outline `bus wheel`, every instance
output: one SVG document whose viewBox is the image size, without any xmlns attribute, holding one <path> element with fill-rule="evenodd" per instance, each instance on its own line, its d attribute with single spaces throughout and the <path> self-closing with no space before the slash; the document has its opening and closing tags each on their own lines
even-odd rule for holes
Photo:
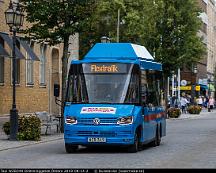
<svg viewBox="0 0 216 173">
<path fill-rule="evenodd" d="M 69 144 L 65 143 L 65 149 L 67 153 L 74 153 L 78 148 L 78 146 L 76 145 Z"/>
<path fill-rule="evenodd" d="M 137 133 L 136 131 L 134 138 L 134 144 L 128 147 L 128 152 L 132 153 L 136 153 L 139 149 L 139 138 Z"/>
<path fill-rule="evenodd" d="M 157 132 L 157 146 L 159 146 L 161 142 L 160 128 L 156 128 L 158 129 Z"/>
<path fill-rule="evenodd" d="M 150 146 L 155 147 L 160 145 L 161 139 L 160 132 L 160 128 L 157 127 L 159 126 L 157 126 L 155 139 L 150 143 Z"/>
</svg>

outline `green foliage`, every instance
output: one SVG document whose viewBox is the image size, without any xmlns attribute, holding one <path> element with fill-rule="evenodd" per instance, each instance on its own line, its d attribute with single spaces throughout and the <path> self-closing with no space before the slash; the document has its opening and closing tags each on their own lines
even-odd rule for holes
<svg viewBox="0 0 216 173">
<path fill-rule="evenodd" d="M 167 110 L 168 117 L 173 118 L 178 118 L 181 114 L 181 112 L 180 108 L 176 108 L 172 107 Z"/>
<path fill-rule="evenodd" d="M 21 3 L 26 13 L 26 20 L 32 24 L 28 27 L 22 32 L 29 35 L 27 36 L 41 42 L 47 41 L 50 45 L 54 45 L 62 42 L 64 46 L 63 50 L 62 65 L 62 94 L 61 99 L 63 103 L 65 101 L 66 85 L 67 74 L 68 56 L 69 36 L 75 34 L 76 32 L 81 33 L 86 31 L 86 27 L 89 22 L 91 17 L 95 10 L 97 0 L 37 0 L 31 1 L 33 0 L 20 0 L 20 4 Z M 63 114 L 63 108 L 62 111 Z"/>
<path fill-rule="evenodd" d="M 31 23 L 31 27 L 25 29 L 25 33 L 31 37 L 40 41 L 46 41 L 53 45 L 62 42 L 70 36 L 85 29 L 85 24 L 93 12 L 95 4 L 96 4 L 95 0 L 63 0 L 65 1 L 53 0 L 48 1 L 46 0 L 39 0 L 35 1 L 29 0 L 20 0 L 23 6 L 26 13 L 26 20 Z"/>
<path fill-rule="evenodd" d="M 80 54 L 82 58 L 90 48 L 91 46 L 100 41 L 101 36 L 107 36 L 111 38 L 111 42 L 116 42 L 116 38 L 118 10 L 120 10 L 120 42 L 130 42 L 143 45 L 153 54 L 155 55 L 156 60 L 163 64 L 164 74 L 169 75 L 171 71 L 183 66 L 185 64 L 190 64 L 199 60 L 205 52 L 204 50 L 204 46 L 197 34 L 197 33 L 201 26 L 201 21 L 198 17 L 200 13 L 196 0 L 155 0 L 153 1 L 145 0 L 66 0 L 62 1 L 56 0 L 49 1 L 45 0 L 39 0 L 35 1 L 29 0 L 21 0 L 27 14 L 27 21 L 32 23 L 31 27 L 26 29 L 25 32 L 36 39 L 49 41 L 50 44 L 55 44 L 61 42 L 62 40 L 66 40 L 65 44 L 68 44 L 68 37 L 76 32 L 80 33 Z"/>
<path fill-rule="evenodd" d="M 163 64 L 163 71 L 167 77 L 172 70 L 176 70 L 177 68 L 182 67 L 186 64 L 191 64 L 201 59 L 202 55 L 206 52 L 203 44 L 197 33 L 201 26 L 201 21 L 198 17 L 200 13 L 196 0 L 156 0 L 152 1 L 146 0 L 140 0 L 136 1 L 132 0 L 104 0 L 102 1 L 98 1 L 98 5 L 90 23 L 86 27 L 87 32 L 80 35 L 81 41 L 81 51 L 90 49 L 91 45 L 100 41 L 100 37 L 104 35 L 110 37 L 112 42 L 116 42 L 117 14 L 119 8 L 120 10 L 120 42 L 130 42 L 143 45 L 149 50 L 152 55 L 155 55 L 155 59 Z M 84 56 L 87 51 L 81 52 Z"/>
<path fill-rule="evenodd" d="M 20 116 L 18 119 L 18 130 L 17 139 L 20 140 L 40 140 L 41 130 L 41 123 L 39 118 L 35 116 L 31 115 L 29 116 Z M 9 135 L 10 133 L 10 122 L 5 122 L 3 126 L 3 129 L 6 135 Z"/>
<path fill-rule="evenodd" d="M 187 110 L 189 112 L 187 113 L 194 114 L 200 114 L 200 113 L 202 109 L 203 108 L 197 105 L 192 105 L 190 106 L 189 106 Z"/>
</svg>

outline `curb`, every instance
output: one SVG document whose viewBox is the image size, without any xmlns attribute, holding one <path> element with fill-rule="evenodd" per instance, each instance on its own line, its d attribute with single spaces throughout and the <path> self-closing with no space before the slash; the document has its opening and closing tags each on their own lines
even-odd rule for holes
<svg viewBox="0 0 216 173">
<path fill-rule="evenodd" d="M 3 151 L 13 149 L 21 148 L 27 146 L 37 145 L 38 144 L 50 142 L 58 140 L 63 140 L 63 135 L 60 136 L 52 137 L 53 138 L 49 137 L 52 139 L 43 139 L 40 141 L 9 141 L 8 139 L 4 139 L 5 144 L 1 149 L 1 145 L 0 147 L 0 151 Z M 17 142 L 12 146 L 8 146 L 9 144 L 13 144 L 13 142 Z M 1 138 L 0 140 L 0 144 L 2 140 L 3 141 Z M 23 144 L 21 143 L 24 142 Z M 5 146 L 7 147 L 4 147 Z"/>
</svg>

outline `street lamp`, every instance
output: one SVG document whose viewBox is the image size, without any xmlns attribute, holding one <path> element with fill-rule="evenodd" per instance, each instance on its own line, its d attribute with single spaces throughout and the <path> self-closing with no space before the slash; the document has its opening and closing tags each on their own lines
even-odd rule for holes
<svg viewBox="0 0 216 173">
<path fill-rule="evenodd" d="M 101 39 L 101 43 L 110 43 L 110 38 L 106 36 L 102 36 Z"/>
<path fill-rule="evenodd" d="M 16 32 L 19 27 L 23 25 L 24 16 L 20 10 L 20 8 L 19 3 L 16 3 L 14 7 L 14 2 L 13 4 L 11 0 L 8 8 L 5 12 L 5 16 L 6 22 L 9 26 L 10 28 L 10 32 L 13 32 L 13 39 L 12 58 L 12 62 L 13 66 L 12 73 L 13 93 L 13 99 L 12 108 L 10 111 L 10 140 L 17 140 L 18 124 L 18 111 L 16 108 L 16 85 L 15 87 L 16 81 L 16 55 L 15 51 L 16 45 Z"/>
<path fill-rule="evenodd" d="M 195 102 L 194 98 L 196 93 L 195 94 L 196 90 L 196 77 L 197 71 L 198 73 L 197 66 L 195 65 L 193 65 L 191 71 L 191 100 L 192 106 Z M 195 76 L 195 83 L 193 83 L 193 76 Z"/>
</svg>

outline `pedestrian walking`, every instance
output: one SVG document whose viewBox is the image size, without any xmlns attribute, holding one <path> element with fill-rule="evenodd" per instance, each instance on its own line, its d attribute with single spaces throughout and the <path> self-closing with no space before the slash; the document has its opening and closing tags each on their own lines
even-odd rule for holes
<svg viewBox="0 0 216 173">
<path fill-rule="evenodd" d="M 208 104 L 209 112 L 213 111 L 214 106 L 214 102 L 215 102 L 212 96 L 209 98 Z"/>
<path fill-rule="evenodd" d="M 201 96 L 199 96 L 199 99 L 198 97 L 197 101 L 198 107 L 199 105 L 202 109 L 203 104 L 203 100 Z"/>
<path fill-rule="evenodd" d="M 208 105 L 209 99 L 206 95 L 204 102 L 204 107 L 207 108 L 208 108 Z"/>
<path fill-rule="evenodd" d="M 183 96 L 180 98 L 181 110 L 182 108 L 182 113 L 186 113 L 186 108 L 188 103 L 189 103 L 187 99 L 185 99 L 187 98 Z"/>
<path fill-rule="evenodd" d="M 188 93 L 186 96 L 187 102 L 188 100 L 187 106 L 190 106 L 191 102 L 191 97 Z"/>
</svg>

